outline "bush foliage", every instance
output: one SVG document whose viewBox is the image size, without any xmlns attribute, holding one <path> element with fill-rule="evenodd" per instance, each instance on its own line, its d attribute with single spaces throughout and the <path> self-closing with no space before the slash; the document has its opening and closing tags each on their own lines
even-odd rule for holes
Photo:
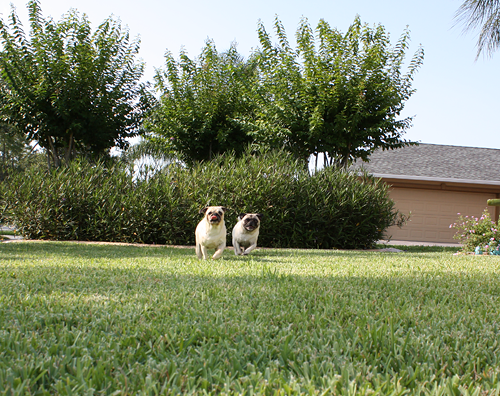
<svg viewBox="0 0 500 396">
<path fill-rule="evenodd" d="M 18 227 L 19 232 L 27 238 L 61 240 L 83 240 L 194 245 L 194 230 L 200 218 L 199 209 L 207 205 L 223 205 L 230 209 L 226 212 L 227 240 L 240 212 L 259 212 L 264 214 L 258 246 L 306 248 L 367 248 L 382 238 L 385 229 L 401 219 L 401 214 L 395 210 L 393 201 L 388 198 L 387 185 L 366 175 L 361 176 L 329 167 L 310 175 L 300 162 L 284 152 L 270 152 L 257 156 L 247 154 L 240 159 L 226 154 L 213 161 L 187 168 L 177 164 L 172 164 L 155 173 L 144 176 L 123 165 L 92 165 L 76 161 L 66 168 L 49 172 L 34 168 L 24 175 L 10 178 L 4 193 L 3 205 L 8 207 L 4 214 Z"/>
<path fill-rule="evenodd" d="M 472 216 L 466 216 L 459 214 L 458 221 L 450 225 L 450 228 L 455 228 L 457 231 L 454 238 L 460 241 L 463 252 L 472 252 L 497 254 L 499 253 L 498 249 L 500 245 L 500 228 L 499 224 L 492 220 L 489 212 L 486 209 L 482 214 L 480 218 Z"/>
</svg>

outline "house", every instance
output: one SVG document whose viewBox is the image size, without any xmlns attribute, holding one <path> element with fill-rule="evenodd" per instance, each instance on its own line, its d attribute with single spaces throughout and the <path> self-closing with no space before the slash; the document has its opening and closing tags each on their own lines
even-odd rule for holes
<svg viewBox="0 0 500 396">
<path fill-rule="evenodd" d="M 385 235 L 393 240 L 431 242 L 457 242 L 453 237 L 457 230 L 449 226 L 456 221 L 459 214 L 479 217 L 487 207 L 492 218 L 498 222 L 500 207 L 487 205 L 487 199 L 500 198 L 500 149 L 494 149 L 428 144 L 418 144 L 420 145 L 385 151 L 379 150 L 373 153 L 369 162 L 360 165 L 374 176 L 381 178 L 390 185 L 390 196 L 395 202 L 397 209 L 406 214 L 411 213 L 410 221 L 402 228 L 394 227 L 389 228 Z"/>
</svg>

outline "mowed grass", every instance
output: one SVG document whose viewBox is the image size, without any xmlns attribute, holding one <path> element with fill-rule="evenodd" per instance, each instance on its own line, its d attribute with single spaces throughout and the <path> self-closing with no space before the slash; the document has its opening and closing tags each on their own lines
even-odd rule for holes
<svg viewBox="0 0 500 396">
<path fill-rule="evenodd" d="M 454 256 L 450 251 L 397 253 L 365 251 L 288 250 L 257 250 L 248 257 L 236 257 L 229 249 L 219 261 L 200 261 L 195 257 L 194 249 L 80 244 L 57 242 L 21 242 L 0 245 L 0 394 L 231 394 L 414 394 L 459 395 L 500 394 L 500 257 Z"/>
</svg>

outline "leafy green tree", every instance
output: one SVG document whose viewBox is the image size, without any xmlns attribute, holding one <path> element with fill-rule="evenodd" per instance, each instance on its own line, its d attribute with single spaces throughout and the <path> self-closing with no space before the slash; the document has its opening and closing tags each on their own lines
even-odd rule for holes
<svg viewBox="0 0 500 396">
<path fill-rule="evenodd" d="M 455 17 L 456 20 L 465 24 L 465 31 L 475 30 L 477 27 L 481 27 L 477 45 L 478 50 L 476 60 L 484 50 L 490 57 L 500 46 L 500 0 L 465 0 L 458 10 Z"/>
<path fill-rule="evenodd" d="M 166 54 L 166 66 L 164 70 L 159 70 L 155 76 L 156 88 L 161 96 L 158 106 L 148 119 L 147 129 L 154 134 L 148 138 L 155 140 L 164 147 L 169 147 L 176 152 L 179 158 L 187 163 L 192 163 L 212 158 L 227 151 L 232 151 L 238 156 L 242 154 L 251 141 L 243 117 L 250 117 L 254 110 L 253 102 L 249 98 L 248 94 L 253 83 L 254 69 L 250 63 L 244 61 L 233 44 L 227 52 L 218 53 L 213 41 L 207 41 L 206 45 L 197 59 L 193 60 L 182 50 L 180 54 L 180 58 L 177 62 L 170 52 Z"/>
<path fill-rule="evenodd" d="M 3 49 L 0 55 L 0 71 L 4 84 L 0 86 L 1 116 L 3 120 L 16 127 L 25 134 L 27 139 L 35 141 L 48 153 L 50 163 L 57 167 L 63 162 L 67 163 L 78 154 L 90 157 L 107 155 L 112 146 L 127 147 L 127 138 L 138 135 L 142 116 L 147 104 L 144 84 L 138 83 L 144 71 L 144 64 L 135 60 L 139 47 L 139 40 L 130 40 L 128 31 L 122 29 L 120 23 L 110 18 L 106 20 L 92 33 L 90 22 L 85 15 L 81 16 L 73 9 L 58 22 L 42 17 L 39 1 L 33 0 L 28 3 L 30 26 L 30 38 L 26 36 L 21 23 L 13 7 L 8 24 L 0 19 L 0 32 Z"/>
<path fill-rule="evenodd" d="M 275 45 L 261 22 L 258 29 L 261 48 L 256 56 L 258 60 L 259 84 L 255 97 L 259 111 L 255 118 L 253 135 L 256 141 L 266 145 L 284 147 L 306 162 L 312 154 L 325 153 L 329 165 L 335 164 L 344 168 L 353 160 L 359 158 L 366 161 L 375 149 L 392 149 L 412 144 L 401 137 L 411 125 L 411 117 L 399 119 L 405 103 L 414 91 L 411 87 L 413 76 L 423 62 L 423 51 L 420 47 L 409 62 L 407 73 L 402 71 L 410 34 L 406 30 L 393 48 L 389 36 L 383 26 L 370 27 L 357 17 L 345 35 L 330 26 L 322 19 L 314 32 L 306 19 L 302 20 L 296 34 L 297 50 L 291 48 L 281 22 L 276 18 L 274 28 L 279 41 Z"/>
</svg>

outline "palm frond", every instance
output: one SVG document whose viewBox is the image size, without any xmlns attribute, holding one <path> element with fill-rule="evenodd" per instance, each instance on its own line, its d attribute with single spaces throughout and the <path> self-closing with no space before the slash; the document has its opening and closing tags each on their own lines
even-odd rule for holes
<svg viewBox="0 0 500 396">
<path fill-rule="evenodd" d="M 480 28 L 479 38 L 477 44 L 477 52 L 476 61 L 482 52 L 491 57 L 493 53 L 500 45 L 500 0 L 465 0 L 455 14 L 455 19 L 458 24 L 464 24 L 464 32 L 468 32 Z"/>
</svg>

